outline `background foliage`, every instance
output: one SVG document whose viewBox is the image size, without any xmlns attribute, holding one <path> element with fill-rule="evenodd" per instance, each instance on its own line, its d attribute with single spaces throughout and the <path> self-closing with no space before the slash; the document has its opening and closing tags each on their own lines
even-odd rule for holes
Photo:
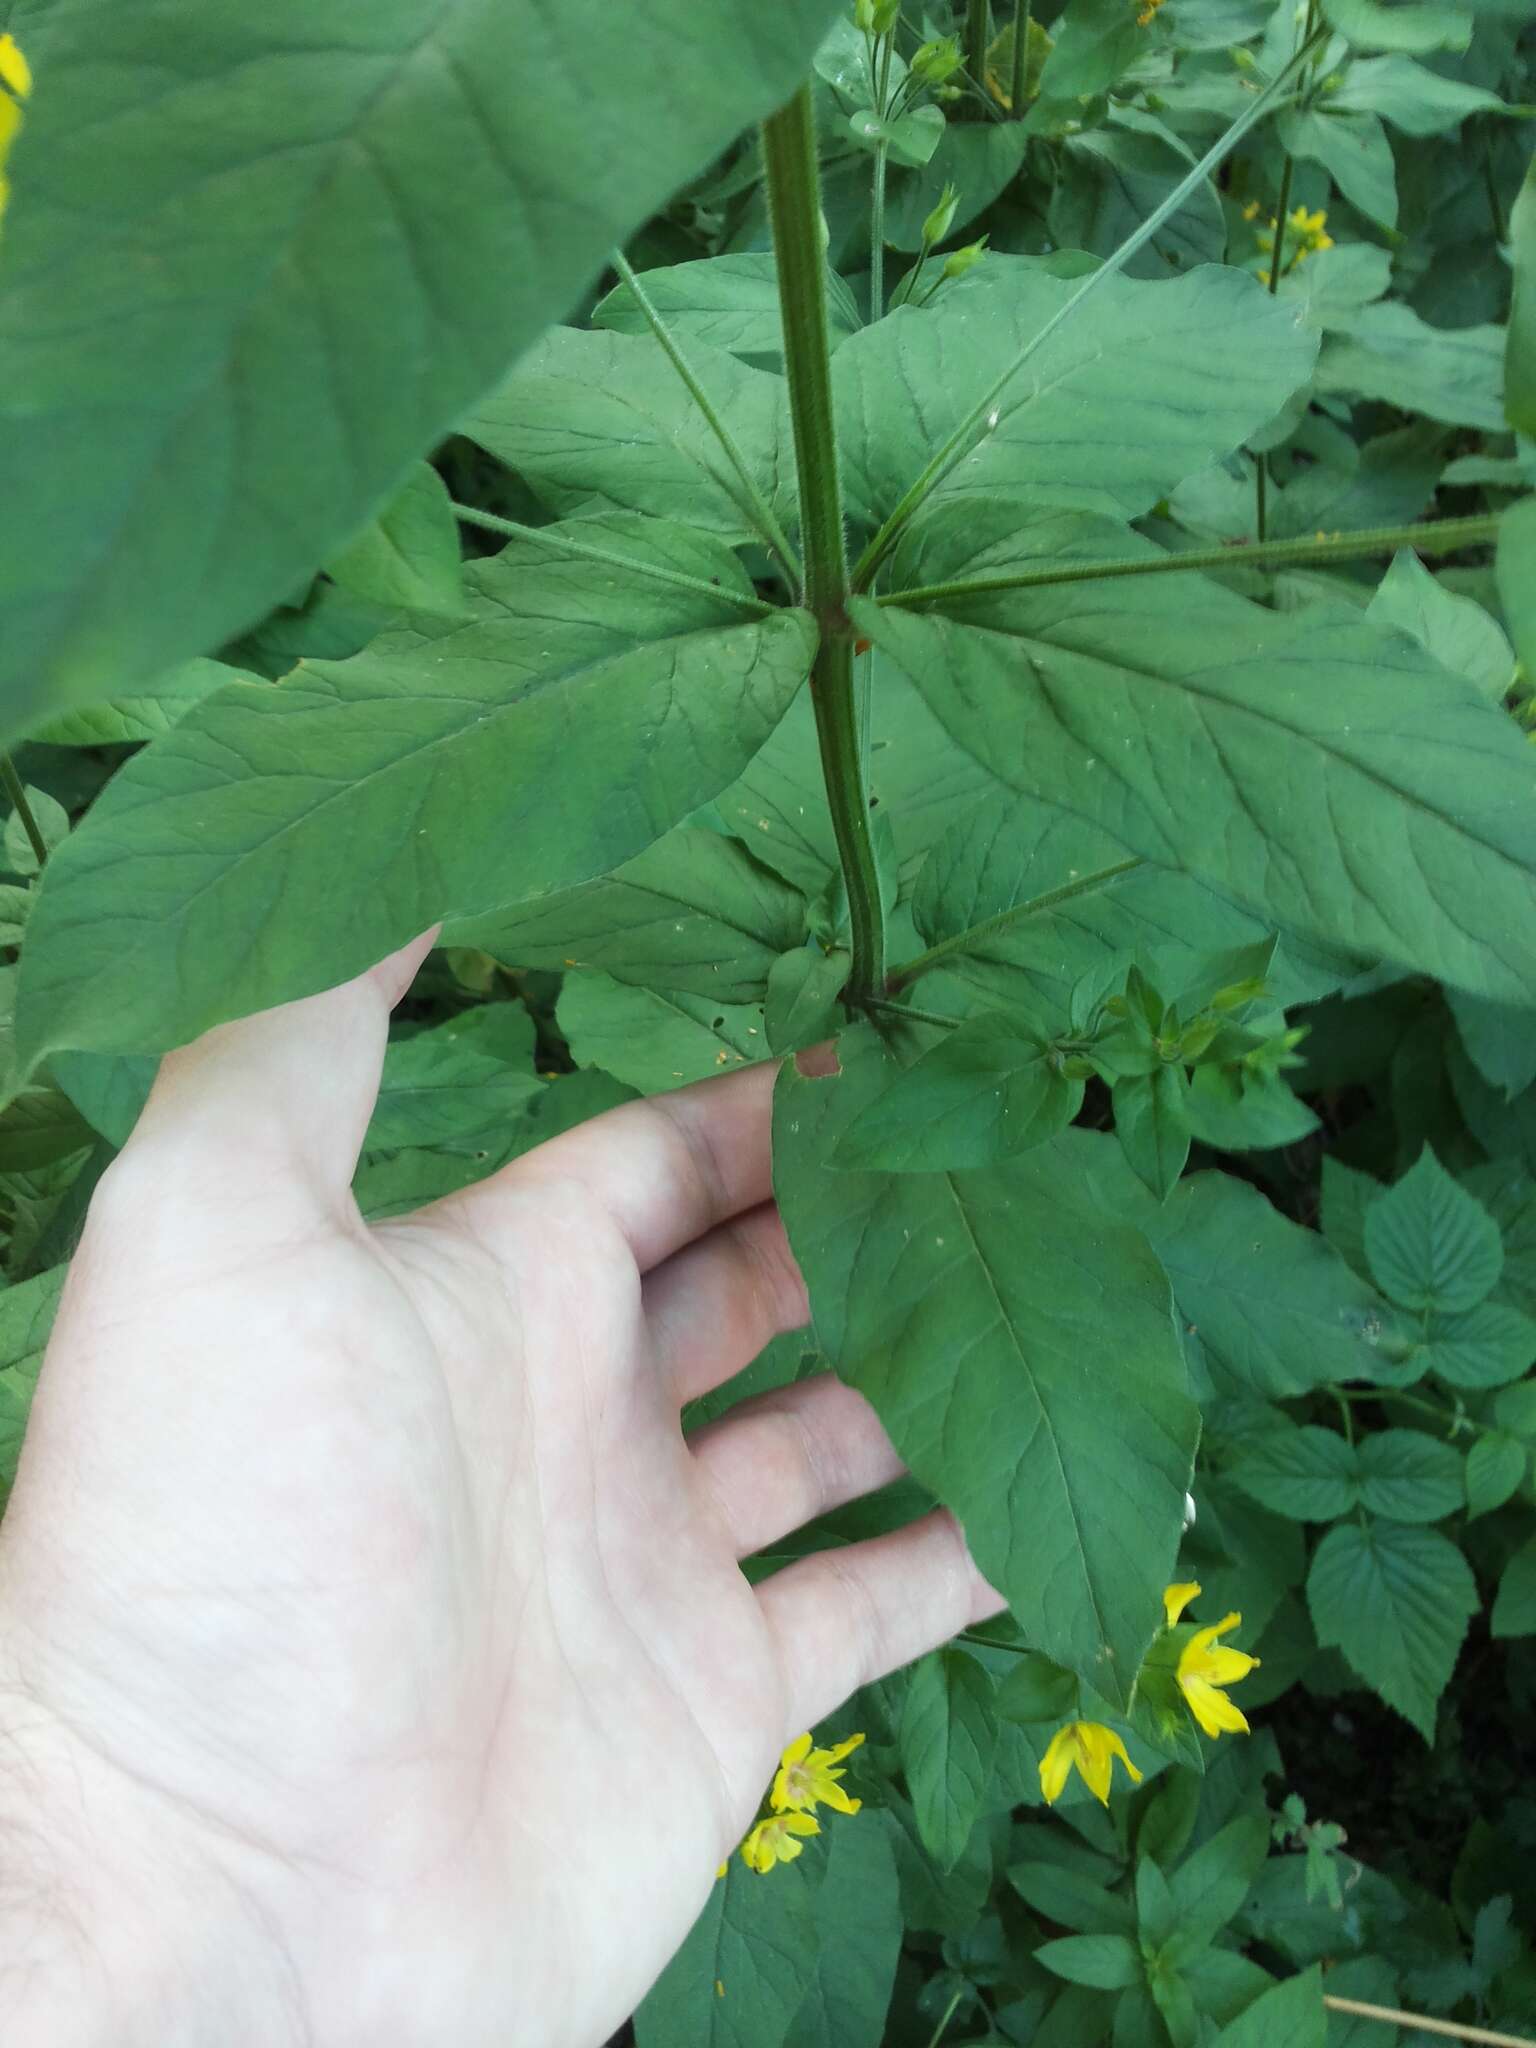
<svg viewBox="0 0 1536 2048">
<path fill-rule="evenodd" d="M 334 983 L 441 918 L 444 936 L 400 1014 L 355 1190 L 366 1216 L 407 1212 L 607 1106 L 840 1035 L 837 1076 L 780 1078 L 776 1176 L 816 1318 L 685 1420 L 832 1366 L 876 1404 L 911 1474 L 748 1569 L 952 1506 L 1012 1615 L 856 1696 L 831 1733 L 866 1733 L 847 1780 L 864 1802 L 765 1878 L 736 1860 L 635 2024 L 647 2044 L 1389 2045 L 1393 2027 L 1324 2006 L 1321 1994 L 1502 2027 L 1536 2027 L 1536 1812 L 1519 1765 L 1536 1688 L 1536 720 L 1536 243 L 1529 10 L 1471 0 L 1067 0 L 1066 7 L 697 7 L 390 3 L 359 11 L 22 0 L 7 21 L 36 76 L 4 75 L 11 197 L 0 245 L 0 404 L 10 517 L 0 565 L 0 694 L 14 761 L 0 906 L 11 1077 L 0 1125 L 0 1479 L 8 1485 L 65 1265 L 94 1182 L 133 1126 L 159 1054 L 218 1021 Z M 811 71 L 820 136 L 832 409 L 856 588 L 835 621 L 800 603 L 797 427 L 756 121 Z M 851 1001 L 859 947 L 805 674 L 834 642 L 855 662 L 866 832 L 889 972 Z M 1200 1583 L 1199 1622 L 1240 1610 L 1253 1737 L 1201 1738 L 1157 1663 L 1165 1585 Z M 1079 1780 L 1047 1811 L 1038 1770 L 1053 1733 L 1078 1717 L 1115 1729 L 1142 1779 L 1099 1806 Z"/>
</svg>

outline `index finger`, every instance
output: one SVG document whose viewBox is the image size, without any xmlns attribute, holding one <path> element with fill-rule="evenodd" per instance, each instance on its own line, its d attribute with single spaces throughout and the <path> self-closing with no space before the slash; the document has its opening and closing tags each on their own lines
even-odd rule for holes
<svg viewBox="0 0 1536 2048">
<path fill-rule="evenodd" d="M 520 1207 L 541 1182 L 578 1182 L 624 1236 L 642 1273 L 725 1221 L 764 1202 L 771 1194 L 771 1108 L 778 1063 L 770 1061 L 613 1109 L 544 1144 L 455 1198 L 475 1209 L 478 1228 L 497 1234 L 500 1210 L 510 1213 L 514 1194 Z"/>
</svg>

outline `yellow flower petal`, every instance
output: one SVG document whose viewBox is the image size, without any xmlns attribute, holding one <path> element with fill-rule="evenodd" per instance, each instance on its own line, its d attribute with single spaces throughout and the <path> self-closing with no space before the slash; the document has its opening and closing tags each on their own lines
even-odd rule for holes
<svg viewBox="0 0 1536 2048">
<path fill-rule="evenodd" d="M 829 1751 L 818 1751 L 817 1756 L 829 1763 L 837 1763 L 850 1754 L 864 1743 L 866 1738 L 861 1731 L 849 1737 Z"/>
<path fill-rule="evenodd" d="M 21 98 L 28 98 L 32 88 L 32 76 L 26 58 L 10 33 L 0 35 L 0 80 Z"/>
<path fill-rule="evenodd" d="M 781 1767 L 788 1767 L 803 1760 L 811 1752 L 812 1738 L 810 1731 L 806 1731 L 792 1741 L 783 1751 L 780 1759 Z"/>
<path fill-rule="evenodd" d="M 1205 1733 L 1215 1739 L 1223 1733 L 1250 1733 L 1249 1725 L 1244 1715 L 1222 1690 L 1197 1675 L 1185 1675 L 1180 1673 L 1179 1683 L 1192 1713 Z"/>
<path fill-rule="evenodd" d="M 20 106 L 7 94 L 0 92 L 0 162 L 2 162 L 21 123 L 22 117 Z"/>
<path fill-rule="evenodd" d="M 1167 1626 L 1172 1627 L 1178 1623 L 1186 1607 L 1200 1595 L 1202 1589 L 1198 1582 L 1182 1582 L 1167 1586 L 1163 1598 Z"/>
<path fill-rule="evenodd" d="M 1074 1765 L 1093 1795 L 1107 1807 L 1115 1757 L 1120 1757 L 1133 1781 L 1139 1783 L 1143 1776 L 1132 1764 L 1120 1735 L 1102 1724 L 1078 1721 L 1067 1724 L 1053 1737 L 1039 1768 L 1042 1793 L 1048 1805 L 1059 1799 Z"/>
<path fill-rule="evenodd" d="M 1039 1775 L 1042 1795 L 1047 1805 L 1053 1805 L 1065 1789 L 1075 1758 L 1074 1738 L 1075 1724 L 1067 1724 L 1054 1735 L 1039 1765 Z"/>
</svg>

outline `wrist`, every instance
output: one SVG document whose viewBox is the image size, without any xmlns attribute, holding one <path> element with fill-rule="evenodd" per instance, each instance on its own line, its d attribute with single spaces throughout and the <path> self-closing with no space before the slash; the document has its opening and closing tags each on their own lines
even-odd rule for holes
<svg viewBox="0 0 1536 2048">
<path fill-rule="evenodd" d="M 305 2038 L 303 2010 L 293 1981 L 232 1861 L 194 1845 L 195 1831 L 167 1817 L 159 1800 L 126 1780 L 122 1772 L 66 1733 L 23 1692 L 0 1683 L 0 2002 L 9 2034 L 35 2048 L 221 2048 L 284 2048 Z"/>
</svg>

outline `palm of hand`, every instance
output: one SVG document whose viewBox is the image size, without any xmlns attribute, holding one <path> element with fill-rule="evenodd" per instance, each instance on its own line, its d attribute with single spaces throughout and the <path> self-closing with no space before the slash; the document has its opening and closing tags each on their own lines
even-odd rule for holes
<svg viewBox="0 0 1536 2048">
<path fill-rule="evenodd" d="M 805 1320 L 804 1297 L 768 1196 L 765 1073 L 599 1119 L 453 1201 L 369 1232 L 345 1193 L 376 1081 L 387 1009 L 413 958 L 323 997 L 229 1028 L 172 1059 L 137 1137 L 99 1196 L 61 1315 L 0 1560 L 15 1683 L 134 1806 L 150 1809 L 189 1885 L 229 1884 L 274 1943 L 319 2040 L 440 2038 L 596 2041 L 637 2001 L 704 1901 L 716 1867 L 749 1823 L 780 1746 L 859 1682 L 995 1605 L 942 1517 L 844 1556 L 802 1561 L 754 1592 L 736 1559 L 900 1469 L 868 1408 L 832 1379 L 769 1396 L 685 1444 L 677 1424 L 681 1401 L 739 1370 L 774 1332 Z"/>
</svg>

